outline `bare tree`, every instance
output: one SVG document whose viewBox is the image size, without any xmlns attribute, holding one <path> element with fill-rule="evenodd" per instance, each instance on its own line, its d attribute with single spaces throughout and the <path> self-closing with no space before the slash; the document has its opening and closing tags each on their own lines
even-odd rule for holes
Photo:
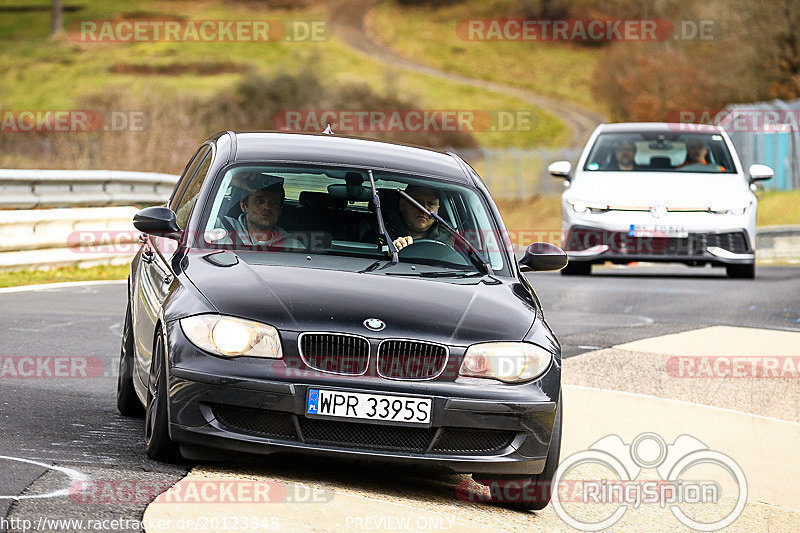
<svg viewBox="0 0 800 533">
<path fill-rule="evenodd" d="M 62 0 L 52 0 L 51 9 L 51 35 L 57 35 L 63 33 L 63 5 Z"/>
</svg>

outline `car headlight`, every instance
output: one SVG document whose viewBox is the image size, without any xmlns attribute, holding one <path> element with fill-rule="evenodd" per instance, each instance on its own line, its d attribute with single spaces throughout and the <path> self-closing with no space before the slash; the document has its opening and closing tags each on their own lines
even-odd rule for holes
<svg viewBox="0 0 800 533">
<path fill-rule="evenodd" d="M 276 329 L 269 325 L 227 316 L 207 314 L 188 317 L 179 320 L 184 333 L 191 342 L 199 348 L 214 354 L 226 357 L 236 357 L 240 356 L 269 358 L 276 359 L 282 358 L 282 351 L 280 338 Z"/>
<path fill-rule="evenodd" d="M 744 204 L 742 205 L 738 205 L 734 207 L 730 208 L 724 208 L 726 207 L 712 205 L 709 209 L 710 212 L 717 214 L 724 214 L 743 215 L 751 204 Z"/>
<path fill-rule="evenodd" d="M 549 366 L 553 356 L 550 352 L 534 344 L 523 342 L 492 342 L 472 345 L 468 348 L 461 365 L 459 375 L 466 376 L 494 379 L 509 383 L 514 383 L 532 380 L 544 373 Z"/>
<path fill-rule="evenodd" d="M 572 207 L 573 210 L 577 213 L 584 213 L 588 210 L 587 204 L 583 202 L 578 200 L 570 200 L 569 202 Z"/>
</svg>

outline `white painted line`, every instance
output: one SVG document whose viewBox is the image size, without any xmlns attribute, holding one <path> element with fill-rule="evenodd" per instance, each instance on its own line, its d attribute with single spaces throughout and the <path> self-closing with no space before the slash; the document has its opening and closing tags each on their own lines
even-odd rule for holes
<svg viewBox="0 0 800 533">
<path fill-rule="evenodd" d="M 63 473 L 70 479 L 70 483 L 66 488 L 42 494 L 34 495 L 20 495 L 10 496 L 0 495 L 0 499 L 10 499 L 14 500 L 33 499 L 44 499 L 69 495 L 69 487 L 76 482 L 90 480 L 89 476 L 76 470 L 64 467 L 61 467 L 33 460 L 8 456 L 0 456 L 0 460 L 7 460 L 21 462 L 36 465 L 50 470 L 54 470 Z"/>
<path fill-rule="evenodd" d="M 48 290 L 80 286 L 99 285 L 109 285 L 127 283 L 127 280 L 104 280 L 82 281 L 68 282 L 46 283 L 13 287 L 0 288 L 0 294 L 7 293 Z"/>
</svg>

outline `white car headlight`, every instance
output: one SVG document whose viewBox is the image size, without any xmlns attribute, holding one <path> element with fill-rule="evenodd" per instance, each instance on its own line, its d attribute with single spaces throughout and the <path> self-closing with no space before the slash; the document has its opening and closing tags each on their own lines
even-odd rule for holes
<svg viewBox="0 0 800 533">
<path fill-rule="evenodd" d="M 573 209 L 576 213 L 584 213 L 588 210 L 587 204 L 583 202 L 578 200 L 570 200 L 569 202 Z"/>
<path fill-rule="evenodd" d="M 534 344 L 523 342 L 492 342 L 473 345 L 468 348 L 461 365 L 459 375 L 466 376 L 494 379 L 509 383 L 514 383 L 532 380 L 544 373 L 550 365 L 553 355 L 548 351 Z"/>
<path fill-rule="evenodd" d="M 184 333 L 191 342 L 200 348 L 214 354 L 226 357 L 236 357 L 240 356 L 269 358 L 276 359 L 282 358 L 282 351 L 280 338 L 276 329 L 272 326 L 256 322 L 220 315 L 207 314 L 188 317 L 181 319 L 180 323 Z"/>
</svg>

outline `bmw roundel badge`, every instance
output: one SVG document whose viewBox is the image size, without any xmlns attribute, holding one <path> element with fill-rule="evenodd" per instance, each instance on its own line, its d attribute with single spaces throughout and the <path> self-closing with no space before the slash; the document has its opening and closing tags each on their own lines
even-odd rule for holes
<svg viewBox="0 0 800 533">
<path fill-rule="evenodd" d="M 363 323 L 366 328 L 373 331 L 380 331 L 384 329 L 386 325 L 382 320 L 375 318 L 368 318 Z"/>
</svg>

